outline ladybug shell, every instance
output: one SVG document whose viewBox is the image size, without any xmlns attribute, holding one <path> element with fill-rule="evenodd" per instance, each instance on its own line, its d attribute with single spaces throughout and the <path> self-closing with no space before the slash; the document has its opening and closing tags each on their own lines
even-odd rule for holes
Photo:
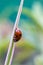
<svg viewBox="0 0 43 65">
<path fill-rule="evenodd" d="M 22 35 L 21 29 L 20 31 L 17 27 L 15 33 L 13 40 L 15 42 L 19 41 L 21 39 Z"/>
</svg>

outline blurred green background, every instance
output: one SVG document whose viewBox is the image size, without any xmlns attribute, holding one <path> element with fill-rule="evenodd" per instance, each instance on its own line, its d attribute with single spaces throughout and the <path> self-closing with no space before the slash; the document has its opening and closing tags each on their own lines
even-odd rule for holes
<svg viewBox="0 0 43 65">
<path fill-rule="evenodd" d="M 43 0 L 24 0 L 24 3 L 22 13 L 20 19 L 19 26 L 18 26 L 22 31 L 22 39 L 21 40 L 17 42 L 16 46 L 15 53 L 13 60 L 12 65 L 23 65 L 21 64 L 28 65 L 33 65 L 33 60 L 36 55 L 40 53 L 40 40 L 39 35 L 42 34 L 43 34 Z M 3 65 L 4 63 L 7 52 L 8 47 L 11 35 L 14 23 L 15 23 L 15 21 L 19 7 L 20 3 L 21 0 L 0 0 L 0 65 Z"/>
</svg>

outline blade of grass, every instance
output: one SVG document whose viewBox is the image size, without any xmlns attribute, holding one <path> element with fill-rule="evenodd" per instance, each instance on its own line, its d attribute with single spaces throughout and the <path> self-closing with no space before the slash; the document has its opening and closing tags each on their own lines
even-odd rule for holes
<svg viewBox="0 0 43 65">
<path fill-rule="evenodd" d="M 22 11 L 23 3 L 24 0 L 21 0 L 20 6 L 19 9 L 16 20 L 14 26 L 13 31 L 11 36 L 10 43 L 7 54 L 4 65 L 11 65 L 14 52 L 14 46 L 13 48 L 12 48 L 13 39 L 13 37 L 15 33 L 15 31 L 18 26 L 19 21 L 20 17 Z M 11 47 L 12 49 L 11 57 L 10 60 L 9 59 L 9 55 L 11 50 Z M 8 59 L 9 61 L 9 62 L 8 63 Z M 14 45 L 15 47 L 15 44 Z"/>
</svg>

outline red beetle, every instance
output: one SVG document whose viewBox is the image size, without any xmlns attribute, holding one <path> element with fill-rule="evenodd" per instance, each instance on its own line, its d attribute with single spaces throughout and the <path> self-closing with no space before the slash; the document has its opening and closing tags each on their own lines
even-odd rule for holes
<svg viewBox="0 0 43 65">
<path fill-rule="evenodd" d="M 20 40 L 22 36 L 22 33 L 20 29 L 16 28 L 14 38 L 13 36 L 13 41 L 16 42 Z"/>
</svg>

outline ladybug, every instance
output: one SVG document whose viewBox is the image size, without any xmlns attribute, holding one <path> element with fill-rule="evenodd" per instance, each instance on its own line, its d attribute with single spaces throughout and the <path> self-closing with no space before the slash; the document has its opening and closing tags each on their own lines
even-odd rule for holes
<svg viewBox="0 0 43 65">
<path fill-rule="evenodd" d="M 16 42 L 20 40 L 22 36 L 22 33 L 20 29 L 18 28 L 16 28 L 15 33 L 13 39 L 14 42 Z"/>
</svg>

